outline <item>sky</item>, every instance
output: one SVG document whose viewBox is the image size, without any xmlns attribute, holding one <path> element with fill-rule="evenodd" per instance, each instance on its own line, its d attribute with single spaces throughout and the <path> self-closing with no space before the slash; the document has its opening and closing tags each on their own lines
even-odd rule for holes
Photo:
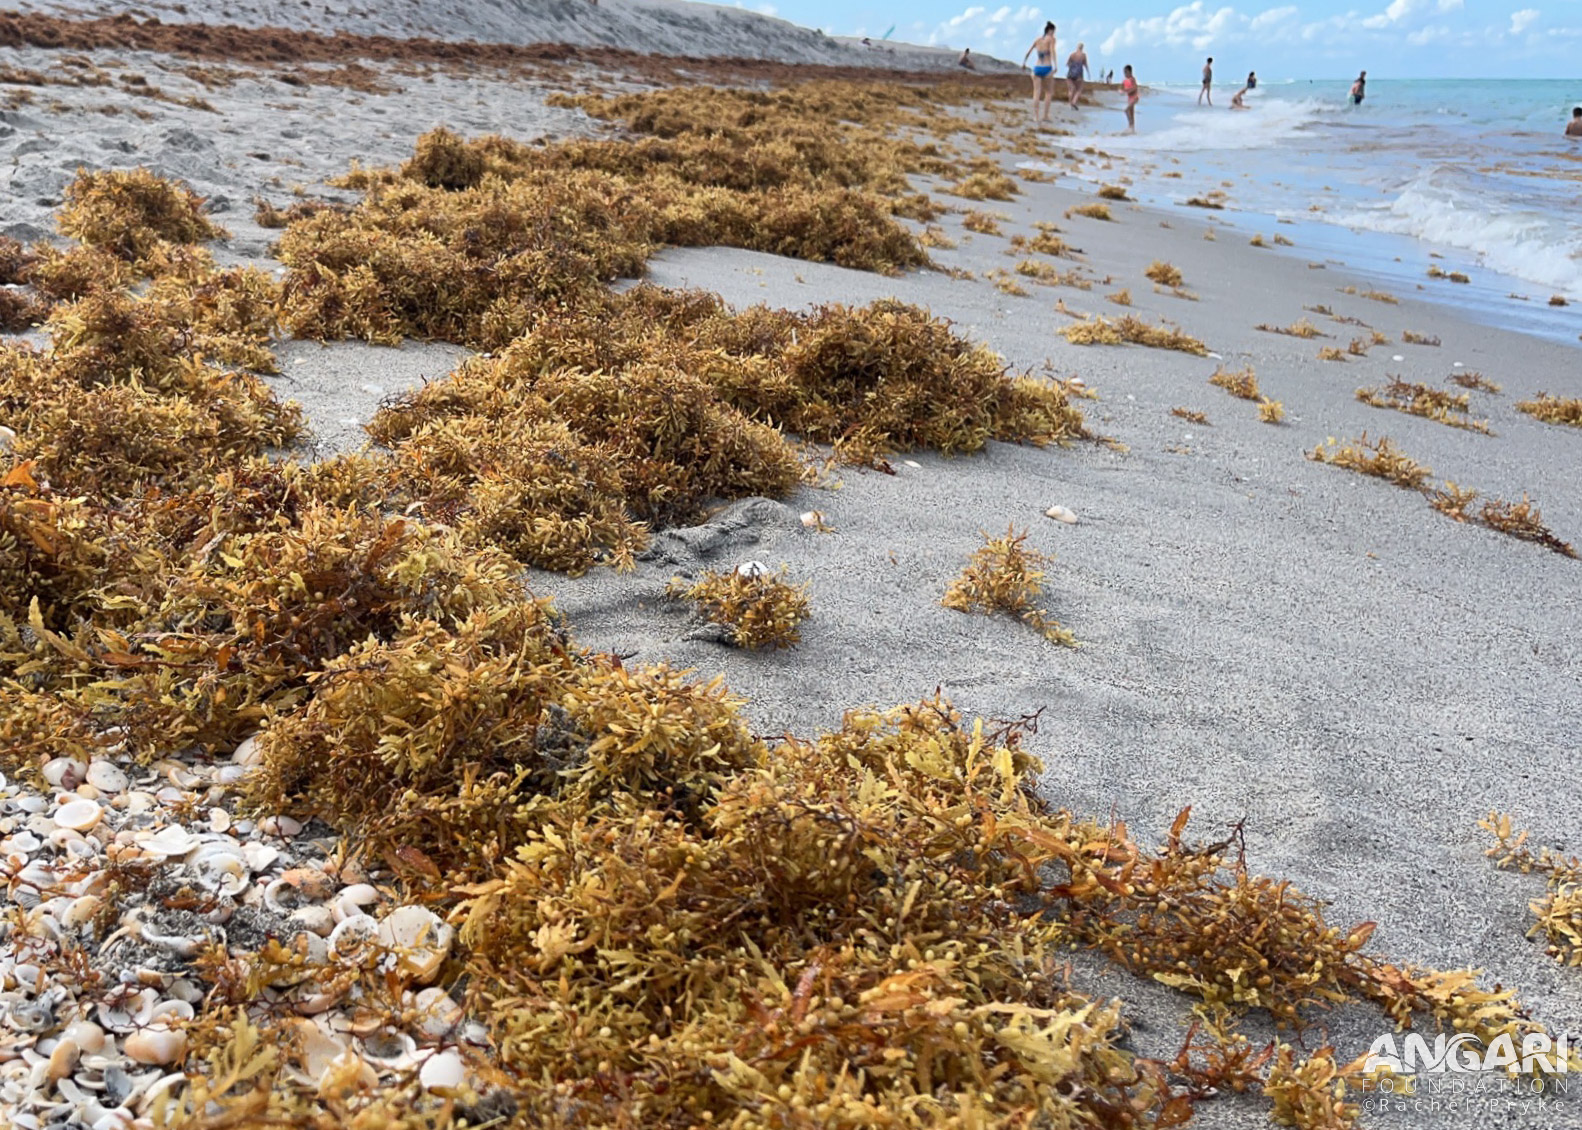
<svg viewBox="0 0 1582 1130">
<path fill-rule="evenodd" d="M 740 4 L 837 35 L 881 36 L 894 25 L 893 39 L 960 48 L 1018 61 L 1047 19 L 1057 22 L 1061 57 L 1083 41 L 1096 71 L 1131 63 L 1145 82 L 1196 81 L 1206 55 L 1216 56 L 1216 71 L 1227 78 L 1255 69 L 1263 79 L 1345 78 L 1364 68 L 1371 78 L 1582 78 L 1582 0 L 1189 0 L 1134 0 L 1031 4 L 970 3 L 965 0 L 745 0 Z"/>
</svg>

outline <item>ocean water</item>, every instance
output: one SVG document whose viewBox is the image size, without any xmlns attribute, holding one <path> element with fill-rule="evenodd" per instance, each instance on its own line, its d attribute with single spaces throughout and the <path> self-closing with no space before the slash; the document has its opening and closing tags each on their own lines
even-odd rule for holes
<svg viewBox="0 0 1582 1130">
<path fill-rule="evenodd" d="M 1582 80 L 1370 80 L 1362 107 L 1348 104 L 1349 81 L 1261 81 L 1244 113 L 1227 109 L 1235 88 L 1219 88 L 1214 109 L 1195 107 L 1196 87 L 1150 87 L 1138 110 L 1138 135 L 1121 137 L 1120 100 L 1084 112 L 1090 131 L 1066 141 L 1077 148 L 1093 146 L 1117 158 L 1113 170 L 1088 170 L 1096 179 L 1123 171 L 1134 180 L 1134 194 L 1150 204 L 1177 204 L 1213 189 L 1225 193 L 1225 211 L 1197 213 L 1293 240 L 1292 254 L 1336 262 L 1387 283 L 1397 292 L 1460 306 L 1482 322 L 1576 342 L 1582 329 L 1582 141 L 1562 136 L 1573 106 L 1582 105 Z M 1471 276 L 1468 286 L 1426 277 L 1430 266 Z M 1566 308 L 1548 304 L 1556 294 L 1575 304 Z"/>
</svg>

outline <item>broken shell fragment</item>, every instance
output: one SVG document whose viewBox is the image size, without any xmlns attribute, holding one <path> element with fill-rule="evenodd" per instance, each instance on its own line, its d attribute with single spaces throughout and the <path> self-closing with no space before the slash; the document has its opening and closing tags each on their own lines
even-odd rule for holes
<svg viewBox="0 0 1582 1130">
<path fill-rule="evenodd" d="M 164 1065 L 177 1062 L 186 1054 L 187 1036 L 184 1032 L 160 1026 L 153 1026 L 132 1033 L 122 1042 L 122 1051 L 137 1063 L 156 1065 Z"/>
<path fill-rule="evenodd" d="M 1077 515 L 1067 507 L 1060 505 L 1055 505 L 1050 507 L 1045 511 L 1045 515 L 1050 518 L 1066 524 L 1076 524 L 1078 520 Z"/>
<path fill-rule="evenodd" d="M 380 943 L 395 955 L 397 969 L 420 982 L 433 978 L 448 955 L 455 929 L 426 908 L 418 906 L 404 906 L 396 909 L 379 923 L 378 936 Z"/>
</svg>

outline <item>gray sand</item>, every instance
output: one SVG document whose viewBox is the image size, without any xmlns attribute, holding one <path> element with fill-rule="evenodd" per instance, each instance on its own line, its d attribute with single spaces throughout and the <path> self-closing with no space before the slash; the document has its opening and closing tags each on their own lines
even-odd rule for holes
<svg viewBox="0 0 1582 1130">
<path fill-rule="evenodd" d="M 1373 947 L 1405 962 L 1479 967 L 1520 994 L 1551 1031 L 1582 1031 L 1582 981 L 1522 937 L 1539 881 L 1495 872 L 1474 823 L 1490 809 L 1510 810 L 1541 842 L 1576 850 L 1580 563 L 1437 515 L 1416 495 L 1303 458 L 1324 437 L 1387 433 L 1440 476 L 1508 499 L 1531 493 L 1558 534 L 1582 542 L 1582 435 L 1523 417 L 1512 402 L 1539 391 L 1582 396 L 1577 348 L 1466 325 L 1445 309 L 1407 301 L 1392 307 L 1336 292 L 1356 280 L 1282 252 L 1255 250 L 1223 220 L 1209 243 L 1200 216 L 1115 206 L 1115 224 L 1061 216 L 1092 190 L 1032 184 L 1004 212 L 1006 233 L 1032 234 L 1035 219 L 1060 223 L 1087 273 L 1114 281 L 1087 291 L 1029 286 L 1030 298 L 931 271 L 893 279 L 732 250 L 672 250 L 651 263 L 654 283 L 714 289 L 734 305 L 806 306 L 893 296 L 926 305 L 1021 368 L 1081 376 L 1101 397 L 1084 405 L 1094 428 L 1126 446 L 1042 450 L 995 444 L 977 457 L 897 456 L 894 475 L 843 468 L 838 487 L 726 507 L 700 528 L 665 533 L 633 574 L 532 575 L 534 589 L 554 597 L 584 645 L 725 677 L 763 733 L 815 734 L 856 705 L 910 702 L 940 689 L 969 715 L 1009 719 L 1042 711 L 1031 749 L 1046 761 L 1045 792 L 1057 805 L 1125 820 L 1143 841 L 1161 836 L 1180 807 L 1193 806 L 1193 831 L 1207 839 L 1244 818 L 1250 864 L 1330 901 L 1333 922 L 1377 921 Z M 455 79 L 401 103 L 371 97 L 339 116 L 337 93 L 315 88 L 273 116 L 227 102 L 219 117 L 161 106 L 158 129 L 84 113 L 8 125 L 0 156 L 16 159 L 10 197 L 55 193 L 78 161 L 170 161 L 168 130 L 191 129 L 200 184 L 224 187 L 235 207 L 279 169 L 244 156 L 299 129 L 303 181 L 341 169 L 350 157 L 393 161 L 435 120 L 520 134 L 581 127 L 533 104 L 532 92 Z M 814 613 L 797 650 L 756 656 L 691 638 L 693 623 L 661 594 L 668 578 L 753 558 L 809 583 Z M 444 373 L 458 354 L 446 347 L 285 346 L 278 389 L 305 402 L 325 451 L 347 448 L 381 395 Z M 1015 525 L 1058 559 L 1047 578 L 1047 608 L 1084 642 L 1077 652 L 1054 647 L 1015 621 L 949 612 L 938 600 L 981 536 Z M 1102 296 L 1128 286 L 1138 315 L 1176 319 L 1233 367 L 1253 362 L 1266 394 L 1286 404 L 1287 425 L 1260 424 L 1254 407 L 1205 384 L 1217 361 L 1135 347 L 1073 347 L 1060 338 L 1056 299 L 1083 313 L 1124 313 Z M 1503 395 L 1472 394 L 1492 437 L 1359 404 L 1352 392 L 1392 374 L 1441 385 L 1456 361 L 1505 385 Z M 1186 1012 L 1182 997 L 1080 959 L 1078 984 L 1136 1002 L 1139 1048 L 1172 1052 Z M 1320 303 L 1369 322 L 1398 343 L 1403 329 L 1441 337 L 1441 347 L 1389 344 L 1342 365 L 1314 355 L 1363 331 L 1302 310 Z M 976 273 L 1013 266 L 1003 238 L 963 233 L 954 215 L 942 224 L 961 244 L 937 260 Z M 1348 1059 L 1386 1029 L 1370 1009 L 1336 1014 L 1330 1033 Z M 1155 293 L 1140 272 L 1155 257 L 1176 263 L 1199 302 Z M 1240 1126 L 1262 1118 L 1263 1102 L 1236 1100 L 1207 1111 L 1206 1125 Z M 1521 1126 L 1582 1126 L 1582 1105 L 1521 1113 Z M 1335 338 L 1306 341 L 1253 330 L 1306 316 Z M 237 258 L 262 255 L 269 233 L 235 222 Z M 1391 1114 L 1371 1125 L 1457 1125 L 1491 1119 Z M 20 150 L 21 128 L 42 130 L 58 149 L 45 161 Z M 1168 414 L 1175 405 L 1204 410 L 1214 424 L 1198 428 Z M 805 530 L 797 513 L 821 509 L 833 532 Z M 369 108 L 384 105 L 386 137 L 367 136 Z M 1057 502 L 1080 515 L 1072 527 L 1042 517 Z M 41 224 L 50 204 L 22 202 L 26 223 Z"/>
</svg>

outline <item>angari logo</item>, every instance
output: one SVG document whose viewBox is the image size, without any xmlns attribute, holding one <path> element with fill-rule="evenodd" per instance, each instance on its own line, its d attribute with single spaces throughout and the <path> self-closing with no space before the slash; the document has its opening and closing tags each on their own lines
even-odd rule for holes
<svg viewBox="0 0 1582 1130">
<path fill-rule="evenodd" d="M 1364 1064 L 1365 1073 L 1384 1069 L 1396 1074 L 1487 1071 L 1516 1069 L 1523 1073 L 1563 1074 L 1569 1069 L 1570 1053 L 1565 1034 L 1555 1042 L 1545 1032 L 1530 1032 L 1523 1036 L 1519 1053 L 1510 1034 L 1500 1034 L 1485 1048 L 1475 1036 L 1464 1032 L 1448 1038 L 1437 1034 L 1431 1046 L 1421 1034 L 1411 1033 L 1404 1038 L 1402 1051 L 1398 1051 L 1394 1035 L 1386 1034 L 1374 1040 Z"/>
</svg>

